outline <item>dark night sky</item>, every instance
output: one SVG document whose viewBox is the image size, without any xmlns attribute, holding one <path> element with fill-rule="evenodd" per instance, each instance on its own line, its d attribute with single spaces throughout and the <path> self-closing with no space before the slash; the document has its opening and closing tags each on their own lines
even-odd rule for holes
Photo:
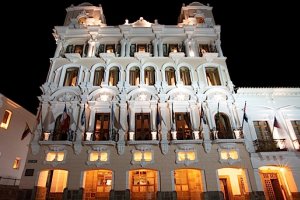
<svg viewBox="0 0 300 200">
<path fill-rule="evenodd" d="M 223 53 L 227 58 L 227 64 L 231 78 L 236 87 L 300 87 L 300 73 L 294 72 L 300 64 L 297 60 L 299 52 L 299 32 L 296 27 L 299 23 L 297 13 L 293 4 L 286 1 L 282 4 L 270 4 L 246 0 L 236 2 L 230 1 L 204 0 L 200 3 L 205 4 L 209 3 L 213 8 L 216 23 L 221 26 L 221 37 Z M 45 82 L 49 66 L 49 58 L 54 56 L 55 42 L 51 34 L 54 26 L 64 24 L 65 8 L 72 4 L 77 5 L 84 1 L 72 0 L 45 0 L 37 4 L 26 1 L 19 3 L 9 1 L 7 6 L 12 14 L 3 16 L 1 27 L 2 37 L 6 48 L 2 48 L 2 61 L 0 81 L 0 92 L 35 114 L 38 106 L 37 96 L 41 95 L 40 86 Z M 194 1 L 182 0 L 163 1 L 165 5 L 161 5 L 158 0 L 144 1 L 138 1 L 94 0 L 89 2 L 95 5 L 101 4 L 109 26 L 123 24 L 126 18 L 132 23 L 141 17 L 153 23 L 156 18 L 160 24 L 173 25 L 177 24 L 177 19 L 183 2 L 187 5 Z"/>
</svg>

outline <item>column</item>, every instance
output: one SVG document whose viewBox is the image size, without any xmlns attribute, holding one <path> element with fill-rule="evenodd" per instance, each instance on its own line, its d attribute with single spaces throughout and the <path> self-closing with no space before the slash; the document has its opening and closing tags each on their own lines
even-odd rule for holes
<svg viewBox="0 0 300 200">
<path fill-rule="evenodd" d="M 56 50 L 54 56 L 54 58 L 56 58 L 60 57 L 60 53 L 62 49 L 62 40 L 58 39 L 56 42 L 57 45 Z"/>
<path fill-rule="evenodd" d="M 127 41 L 126 44 L 126 57 L 130 57 L 130 52 L 131 42 Z"/>
<path fill-rule="evenodd" d="M 158 45 L 159 51 L 158 54 L 159 52 L 159 57 L 163 57 L 163 43 L 161 39 L 158 39 Z"/>
<path fill-rule="evenodd" d="M 124 133 L 129 130 L 127 118 L 127 104 L 125 103 L 121 103 L 119 104 L 120 108 L 120 122 L 119 120 L 120 127 L 124 132 Z M 125 135 L 120 135 L 119 133 L 119 141 L 124 141 L 125 139 Z"/>
<path fill-rule="evenodd" d="M 185 50 L 186 52 L 185 51 L 186 57 L 190 57 L 190 40 L 188 38 L 184 41 L 185 46 Z"/>
<path fill-rule="evenodd" d="M 151 108 L 151 130 L 152 130 L 156 131 L 157 129 L 156 124 L 157 110 L 157 106 L 152 104 L 150 108 Z"/>
<path fill-rule="evenodd" d="M 93 57 L 95 54 L 95 40 L 91 39 L 88 41 L 89 46 L 88 49 L 87 57 Z"/>
<path fill-rule="evenodd" d="M 158 57 L 158 46 L 157 48 L 158 43 L 157 39 L 154 39 L 152 42 L 153 48 L 153 52 L 154 56 L 153 54 L 154 57 Z"/>
<path fill-rule="evenodd" d="M 219 56 L 219 57 L 223 57 L 223 53 L 221 47 L 221 41 L 219 40 L 218 39 L 215 43 Z"/>
<path fill-rule="evenodd" d="M 124 38 L 120 41 L 121 45 L 121 55 L 119 56 L 124 57 L 125 57 L 125 52 L 126 44 L 127 40 Z"/>
</svg>

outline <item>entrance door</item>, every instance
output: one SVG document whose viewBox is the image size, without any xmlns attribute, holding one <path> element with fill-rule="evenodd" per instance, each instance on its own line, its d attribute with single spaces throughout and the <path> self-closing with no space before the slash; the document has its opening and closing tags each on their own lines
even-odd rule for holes
<svg viewBox="0 0 300 200">
<path fill-rule="evenodd" d="M 230 200 L 230 192 L 229 194 L 230 188 L 230 183 L 228 179 L 230 178 L 221 178 L 219 179 L 220 183 L 220 188 L 223 193 L 224 197 L 224 200 Z"/>
<path fill-rule="evenodd" d="M 283 192 L 277 175 L 276 173 L 263 173 L 264 184 L 265 190 L 267 194 L 267 199 L 270 200 L 285 200 Z"/>
</svg>

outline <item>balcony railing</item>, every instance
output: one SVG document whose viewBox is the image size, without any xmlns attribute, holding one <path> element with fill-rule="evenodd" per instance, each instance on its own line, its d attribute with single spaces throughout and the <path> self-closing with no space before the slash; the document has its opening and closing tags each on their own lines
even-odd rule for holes
<svg viewBox="0 0 300 200">
<path fill-rule="evenodd" d="M 254 145 L 256 152 L 262 152 L 279 151 L 286 151 L 285 139 L 280 139 L 266 140 L 258 139 L 254 141 Z"/>
</svg>

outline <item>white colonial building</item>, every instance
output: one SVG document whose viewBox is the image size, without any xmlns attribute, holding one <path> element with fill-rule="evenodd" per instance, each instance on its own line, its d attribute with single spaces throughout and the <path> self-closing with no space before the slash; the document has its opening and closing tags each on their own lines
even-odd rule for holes
<svg viewBox="0 0 300 200">
<path fill-rule="evenodd" d="M 46 82 L 41 86 L 43 93 L 39 98 L 41 119 L 30 146 L 25 169 L 31 170 L 31 174 L 23 173 L 20 185 L 19 199 L 33 198 L 38 199 L 130 199 L 134 200 L 147 199 L 231 199 L 300 199 L 300 154 L 299 150 L 300 128 L 300 88 L 240 88 L 235 92 L 221 48 L 220 33 L 220 26 L 215 24 L 211 7 L 195 2 L 181 8 L 178 25 L 161 25 L 157 20 L 153 23 L 141 18 L 134 22 L 126 20 L 124 24 L 117 26 L 107 26 L 101 6 L 94 6 L 88 3 L 68 7 L 64 25 L 55 27 L 53 33 L 57 46 L 49 71 Z"/>
<path fill-rule="evenodd" d="M 4 196 L 7 200 L 10 196 L 4 193 L 4 189 L 14 189 L 10 186 L 19 186 L 20 181 L 25 164 L 31 138 L 32 135 L 29 133 L 22 138 L 23 133 L 26 127 L 26 122 L 31 131 L 36 123 L 35 116 L 31 113 L 10 99 L 6 97 L 0 93 L 0 159 L 0 200 Z"/>
</svg>

